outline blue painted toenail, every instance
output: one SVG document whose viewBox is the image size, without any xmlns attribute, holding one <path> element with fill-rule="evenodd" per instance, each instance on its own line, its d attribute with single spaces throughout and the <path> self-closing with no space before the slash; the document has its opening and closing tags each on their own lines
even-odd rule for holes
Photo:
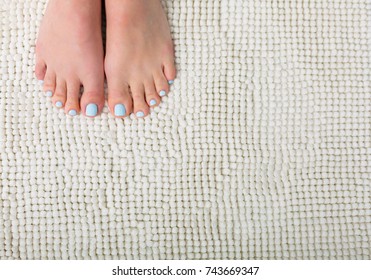
<svg viewBox="0 0 371 280">
<path fill-rule="evenodd" d="M 71 116 L 76 116 L 77 115 L 77 111 L 73 109 L 71 110 L 67 113 Z"/>
<path fill-rule="evenodd" d="M 122 104 L 116 104 L 114 108 L 114 114 L 119 117 L 121 117 L 125 115 L 126 114 L 126 110 L 124 105 Z"/>
<path fill-rule="evenodd" d="M 58 101 L 55 103 L 56 107 L 61 108 L 63 104 L 61 101 Z"/>
<path fill-rule="evenodd" d="M 144 117 L 144 113 L 142 111 L 138 111 L 136 114 L 136 116 L 140 118 L 140 117 Z"/>
<path fill-rule="evenodd" d="M 38 80 L 38 84 L 41 86 L 43 86 L 44 82 L 43 80 Z"/>
<path fill-rule="evenodd" d="M 159 93 L 160 96 L 162 97 L 166 95 L 166 91 L 165 90 L 161 90 Z"/>
<path fill-rule="evenodd" d="M 150 106 L 153 106 L 157 104 L 157 101 L 155 99 L 151 99 L 153 100 L 150 100 Z"/>
<path fill-rule="evenodd" d="M 169 80 L 168 83 L 170 85 L 174 84 L 174 80 Z"/>
<path fill-rule="evenodd" d="M 51 97 L 52 95 L 52 91 L 48 90 L 49 91 L 45 91 L 47 92 L 45 93 L 47 97 Z"/>
<path fill-rule="evenodd" d="M 90 117 L 93 117 L 97 115 L 98 111 L 98 106 L 95 104 L 91 103 L 86 106 L 86 115 Z"/>
</svg>

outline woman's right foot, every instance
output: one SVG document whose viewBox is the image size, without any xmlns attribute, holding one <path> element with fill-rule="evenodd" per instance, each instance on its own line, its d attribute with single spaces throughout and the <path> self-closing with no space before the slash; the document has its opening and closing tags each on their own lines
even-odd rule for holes
<svg viewBox="0 0 371 280">
<path fill-rule="evenodd" d="M 36 63 L 35 72 L 38 79 L 43 80 L 44 90 L 47 96 L 50 96 L 53 104 L 58 108 L 64 108 L 65 113 L 74 116 L 80 112 L 89 117 L 93 117 L 99 114 L 102 110 L 104 106 L 104 68 L 103 63 L 104 59 L 101 30 L 101 0 L 78 0 L 74 1 L 56 0 L 50 0 L 40 28 L 39 34 L 36 45 Z M 82 84 L 84 90 L 80 101 L 80 88 Z"/>
</svg>

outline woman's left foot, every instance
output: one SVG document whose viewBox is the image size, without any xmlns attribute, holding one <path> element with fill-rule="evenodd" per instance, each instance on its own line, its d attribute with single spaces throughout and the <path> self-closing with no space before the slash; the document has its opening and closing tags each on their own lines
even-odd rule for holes
<svg viewBox="0 0 371 280">
<path fill-rule="evenodd" d="M 106 0 L 107 30 L 105 69 L 108 86 L 108 105 L 113 115 L 120 118 L 128 116 L 132 112 L 139 118 L 149 114 L 149 108 L 159 105 L 161 98 L 169 92 L 169 86 L 175 78 L 176 74 L 173 44 L 167 19 L 160 0 Z"/>
</svg>

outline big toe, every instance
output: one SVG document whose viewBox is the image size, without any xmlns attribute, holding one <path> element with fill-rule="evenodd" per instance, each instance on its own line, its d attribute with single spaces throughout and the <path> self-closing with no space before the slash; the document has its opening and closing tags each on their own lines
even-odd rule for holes
<svg viewBox="0 0 371 280">
<path fill-rule="evenodd" d="M 123 86 L 116 89 L 115 88 L 111 88 L 108 86 L 109 90 L 108 91 L 108 105 L 111 112 L 114 116 L 118 118 L 122 118 L 128 116 L 132 111 L 132 99 L 130 95 L 128 86 Z"/>
<path fill-rule="evenodd" d="M 80 104 L 81 110 L 84 115 L 88 117 L 95 117 L 103 110 L 104 104 L 104 93 L 103 82 L 102 84 L 98 83 L 92 83 L 86 82 L 88 83 L 83 83 L 84 90 L 81 99 Z"/>
</svg>

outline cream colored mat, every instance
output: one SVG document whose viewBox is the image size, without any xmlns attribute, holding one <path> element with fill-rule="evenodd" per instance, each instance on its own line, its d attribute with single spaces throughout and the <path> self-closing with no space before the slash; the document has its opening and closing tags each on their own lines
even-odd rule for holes
<svg viewBox="0 0 371 280">
<path fill-rule="evenodd" d="M 370 154 L 370 35 L 368 31 L 368 0 L 287 1 L 283 0 L 218 0 L 167 0 L 166 5 L 175 42 L 178 76 L 169 96 L 144 120 L 112 118 L 106 106 L 103 115 L 93 120 L 83 117 L 67 118 L 63 112 L 53 107 L 34 77 L 34 44 L 46 0 L 2 0 L 1 15 L 0 148 L 1 154 L 0 216 L 0 259 L 312 259 L 371 259 Z"/>
</svg>

